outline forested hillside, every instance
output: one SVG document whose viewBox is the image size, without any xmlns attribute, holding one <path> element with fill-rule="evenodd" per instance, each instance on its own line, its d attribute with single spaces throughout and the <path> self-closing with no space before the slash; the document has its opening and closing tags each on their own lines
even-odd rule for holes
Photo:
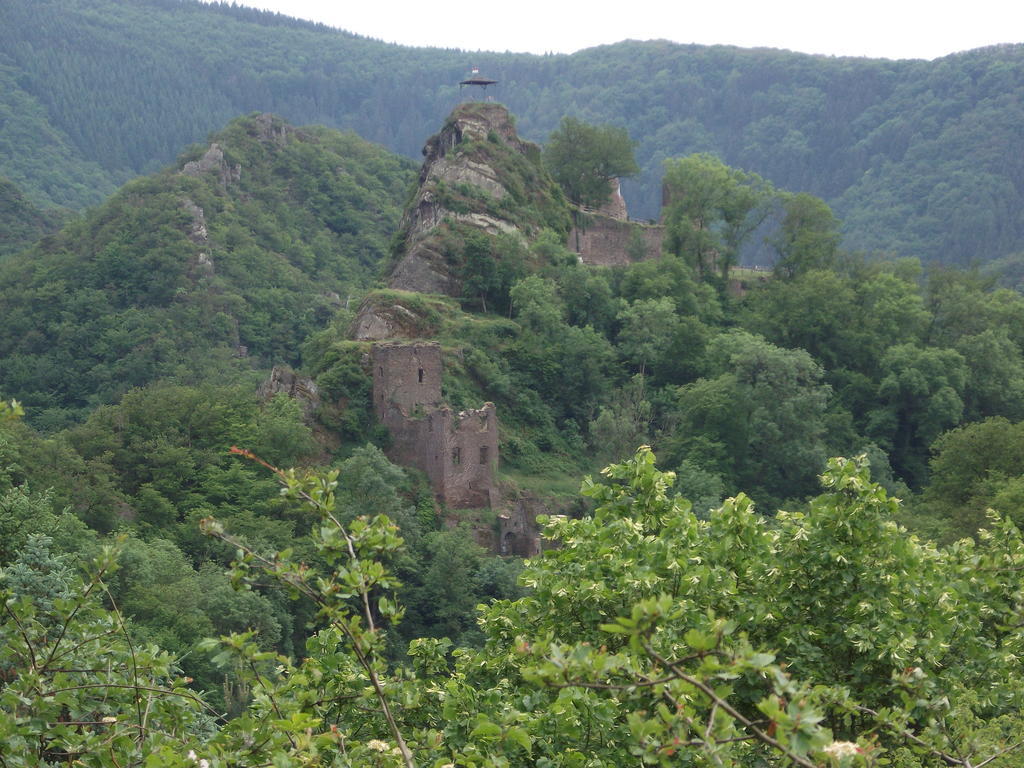
<svg viewBox="0 0 1024 768">
<path fill-rule="evenodd" d="M 62 211 L 52 209 L 45 211 L 32 204 L 12 182 L 0 176 L 0 259 L 7 255 L 15 253 L 33 244 L 49 231 L 56 229 L 62 216 Z"/>
<path fill-rule="evenodd" d="M 629 42 L 558 56 L 479 54 L 392 46 L 268 13 L 183 0 L 9 0 L 0 11 L 0 109 L 11 117 L 0 124 L 0 172 L 19 184 L 37 204 L 95 205 L 123 179 L 167 164 L 183 145 L 202 139 L 238 114 L 269 110 L 297 124 L 321 123 L 350 130 L 408 156 L 417 156 L 423 140 L 459 99 L 457 82 L 473 64 L 499 80 L 498 95 L 519 117 L 523 137 L 543 141 L 564 114 L 625 126 L 635 139 L 642 176 L 625 186 L 634 216 L 657 217 L 663 160 L 700 151 L 714 152 L 730 164 L 762 175 L 781 187 L 809 192 L 830 202 L 844 222 L 847 247 L 960 264 L 986 262 L 1024 249 L 1024 170 L 1020 154 L 1024 48 L 1008 46 L 954 55 L 931 62 L 831 58 L 778 51 Z"/>
<path fill-rule="evenodd" d="M 559 156 L 519 142 L 503 108 L 461 108 L 431 141 L 475 173 L 421 174 L 418 195 L 412 163 L 356 136 L 321 127 L 297 128 L 267 113 L 239 117 L 163 170 L 127 183 L 107 201 L 0 263 L 0 752 L 4 764 L 162 765 L 557 766 L 700 763 L 845 768 L 1013 765 L 1024 745 L 1024 639 L 1019 576 L 1024 560 L 1024 296 L 975 271 L 868 257 L 840 248 L 839 221 L 824 202 L 701 154 L 670 158 L 662 254 L 592 267 L 565 247 L 571 207 L 548 173 Z M 486 399 L 498 405 L 503 508 L 450 512 L 422 473 L 387 461 L 388 436 L 372 419 L 369 341 L 352 338 L 357 305 L 401 316 L 401 338 L 436 341 L 444 360 L 443 397 L 456 411 Z M 505 513 L 526 496 L 547 505 L 545 551 L 526 563 L 481 549 Z M 377 289 L 381 269 L 412 257 L 419 224 L 437 265 L 453 272 L 447 295 Z M 300 366 L 307 398 L 256 390 L 274 363 Z M 17 243 L 50 225 L 10 187 L 4 188 Z M 773 273 L 730 268 L 747 240 L 764 237 L 778 262 Z M 452 125 L 487 112 L 504 116 L 471 132 Z M 435 214 L 398 227 L 402 205 Z M 576 478 L 611 461 L 598 480 Z M 335 34 L 290 23 L 301 34 Z"/>
<path fill-rule="evenodd" d="M 401 206 L 414 174 L 412 163 L 353 136 L 322 128 L 298 129 L 263 114 L 235 120 L 207 146 L 197 146 L 180 157 L 176 167 L 129 183 L 105 203 L 0 268 L 0 307 L 5 321 L 0 340 L 0 389 L 17 395 L 32 409 L 34 423 L 58 427 L 138 386 L 167 377 L 183 382 L 230 378 L 230 373 L 297 361 L 300 342 L 375 278 L 397 224 Z"/>
</svg>

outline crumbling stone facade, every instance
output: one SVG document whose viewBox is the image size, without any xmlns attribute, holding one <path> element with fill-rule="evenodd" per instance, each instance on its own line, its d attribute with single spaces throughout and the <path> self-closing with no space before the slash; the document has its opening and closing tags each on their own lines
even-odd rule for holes
<svg viewBox="0 0 1024 768">
<path fill-rule="evenodd" d="M 502 555 L 528 558 L 537 556 L 542 551 L 542 543 L 536 520 L 538 514 L 550 514 L 551 511 L 544 499 L 524 494 L 516 502 L 515 506 L 507 512 L 498 515 L 497 552 Z"/>
<path fill-rule="evenodd" d="M 373 394 L 375 411 L 379 420 L 385 421 L 389 413 L 400 413 L 404 416 L 418 415 L 428 408 L 437 408 L 441 403 L 441 386 L 442 366 L 440 346 L 436 343 L 410 343 L 406 344 L 374 344 L 373 349 Z"/>
<path fill-rule="evenodd" d="M 616 178 L 609 181 L 610 193 L 609 199 L 597 209 L 585 206 L 581 206 L 582 210 L 587 213 L 594 214 L 608 218 L 621 221 L 628 221 L 627 206 L 621 192 L 620 180 Z"/>
<path fill-rule="evenodd" d="M 599 266 L 624 266 L 639 260 L 655 259 L 660 257 L 665 231 L 663 224 L 646 224 L 629 220 L 618 178 L 611 181 L 611 194 L 609 200 L 598 209 L 582 208 L 585 220 L 583 228 L 574 226 L 569 233 L 567 248 L 578 254 L 582 263 Z M 637 242 L 643 245 L 642 251 L 636 247 Z"/>
<path fill-rule="evenodd" d="M 374 344 L 372 354 L 374 407 L 378 418 L 393 436 L 389 458 L 398 464 L 417 467 L 427 475 L 438 499 L 451 509 L 490 507 L 498 502 L 494 477 L 498 459 L 498 435 L 496 409 L 492 403 L 485 403 L 482 408 L 456 412 L 441 401 L 441 379 L 443 368 L 440 345 L 432 342 Z"/>
<path fill-rule="evenodd" d="M 638 236 L 644 245 L 643 260 L 660 258 L 665 228 L 661 225 L 645 224 L 592 214 L 585 228 L 581 229 L 573 228 L 569 235 L 568 244 L 569 249 L 579 254 L 582 263 L 600 266 L 624 266 L 634 262 L 630 254 L 631 242 Z"/>
</svg>

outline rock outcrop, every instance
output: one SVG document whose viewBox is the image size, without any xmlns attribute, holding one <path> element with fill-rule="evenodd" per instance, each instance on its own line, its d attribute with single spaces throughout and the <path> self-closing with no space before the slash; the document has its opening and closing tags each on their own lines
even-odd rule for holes
<svg viewBox="0 0 1024 768">
<path fill-rule="evenodd" d="M 272 369 L 270 377 L 257 388 L 257 397 L 262 401 L 268 401 L 278 394 L 284 394 L 299 401 L 302 407 L 304 416 L 307 420 L 311 420 L 321 403 L 319 392 L 315 383 L 311 378 L 300 376 L 286 366 L 276 366 Z"/>
<path fill-rule="evenodd" d="M 433 337 L 439 330 L 442 320 L 442 314 L 450 310 L 450 300 L 402 291 L 387 290 L 370 292 L 359 306 L 356 317 L 349 329 L 349 337 L 357 341 L 381 341 L 391 339 L 420 339 Z"/>
<path fill-rule="evenodd" d="M 182 207 L 189 215 L 191 219 L 188 231 L 188 237 L 199 249 L 189 263 L 188 274 L 194 279 L 201 277 L 213 275 L 215 271 L 214 262 L 207 249 L 209 241 L 209 233 L 204 210 L 189 198 L 183 198 Z"/>
<path fill-rule="evenodd" d="M 423 151 L 425 157 L 416 194 L 406 210 L 401 225 L 401 248 L 389 280 L 390 288 L 455 296 L 461 295 L 462 250 L 467 233 L 478 232 L 490 237 L 509 236 L 525 242 L 543 227 L 568 232 L 568 210 L 560 191 L 541 165 L 539 147 L 517 137 L 512 118 L 502 104 L 464 103 L 452 112 L 441 131 L 427 141 Z"/>
<path fill-rule="evenodd" d="M 241 179 L 241 166 L 237 164 L 232 165 L 225 158 L 224 151 L 218 143 L 214 142 L 198 160 L 186 162 L 181 169 L 182 175 L 197 176 L 212 171 L 217 171 L 221 184 L 225 186 L 231 182 Z"/>
</svg>

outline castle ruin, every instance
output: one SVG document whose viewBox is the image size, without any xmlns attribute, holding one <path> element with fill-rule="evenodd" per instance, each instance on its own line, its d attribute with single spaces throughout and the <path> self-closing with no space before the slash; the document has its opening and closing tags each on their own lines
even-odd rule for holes
<svg viewBox="0 0 1024 768">
<path fill-rule="evenodd" d="M 395 463 L 420 469 L 428 476 L 437 499 L 452 509 L 493 507 L 498 501 L 494 477 L 498 459 L 498 432 L 495 406 L 488 401 L 482 408 L 456 412 L 442 401 L 441 382 L 443 368 L 440 345 L 434 342 L 378 343 L 372 347 L 374 409 L 378 419 L 392 435 L 392 445 L 387 455 Z"/>
<path fill-rule="evenodd" d="M 585 222 L 583 227 L 574 225 L 568 236 L 567 247 L 578 254 L 582 263 L 599 266 L 625 266 L 635 261 L 660 258 L 665 231 L 663 224 L 647 224 L 629 220 L 618 178 L 611 181 L 611 196 L 605 204 L 596 209 L 581 207 Z"/>
</svg>

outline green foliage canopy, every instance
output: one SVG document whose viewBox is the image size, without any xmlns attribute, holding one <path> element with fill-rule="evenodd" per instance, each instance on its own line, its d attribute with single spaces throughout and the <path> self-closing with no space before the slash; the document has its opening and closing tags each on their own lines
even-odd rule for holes
<svg viewBox="0 0 1024 768">
<path fill-rule="evenodd" d="M 672 489 L 674 478 L 657 470 L 650 449 L 642 448 L 631 460 L 605 469 L 601 482 L 585 481 L 583 492 L 596 502 L 592 516 L 547 520 L 546 535 L 561 544 L 527 565 L 521 580 L 532 592 L 516 600 L 499 600 L 481 611 L 482 649 L 460 651 L 448 666 L 445 640 L 419 639 L 409 645 L 410 664 L 388 670 L 380 661 L 387 628 L 402 619 L 389 562 L 402 546 L 393 525 L 384 517 L 356 517 L 345 525 L 335 513 L 336 476 L 278 473 L 287 490 L 318 513 L 315 566 L 297 560 L 289 550 L 260 555 L 208 520 L 206 531 L 240 548 L 233 576 L 242 585 L 270 580 L 317 603 L 320 629 L 308 642 L 301 662 L 260 650 L 248 631 L 206 642 L 220 663 L 240 667 L 254 694 L 250 708 L 226 725 L 202 727 L 202 705 L 156 650 L 80 640 L 104 625 L 115 638 L 121 622 L 95 605 L 112 562 L 109 553 L 76 599 L 55 599 L 50 611 L 8 586 L 3 628 L 13 640 L 0 651 L 0 669 L 30 670 L 0 682 L 0 727 L 21 763 L 70 754 L 89 765 L 114 766 L 143 756 L 177 768 L 203 759 L 212 763 L 311 762 L 326 765 L 507 765 L 513 760 L 569 765 L 712 761 L 722 765 L 870 766 L 882 759 L 910 768 L 978 765 L 1019 754 L 1024 717 L 1017 571 L 1024 560 L 1024 541 L 1015 526 L 992 517 L 993 531 L 979 542 L 940 549 L 922 544 L 894 524 L 898 503 L 870 480 L 864 460 L 831 460 L 821 480 L 825 490 L 801 513 L 781 512 L 768 522 L 741 493 L 701 521 Z M 65 641 L 83 671 L 77 679 L 50 664 Z M 60 567 L 37 546 L 39 572 L 61 579 Z M 106 660 L 104 676 L 89 678 L 83 664 Z M 60 718 L 58 706 L 79 719 Z"/>
<path fill-rule="evenodd" d="M 570 116 L 562 117 L 560 125 L 550 136 L 544 150 L 544 161 L 555 180 L 560 184 L 569 200 L 577 205 L 595 208 L 599 207 L 610 199 L 612 192 L 611 182 L 616 179 L 632 176 L 640 171 L 633 156 L 633 144 L 624 128 L 608 125 L 598 126 L 590 125 Z"/>
<path fill-rule="evenodd" d="M 666 208 L 664 216 L 667 232 L 665 248 L 668 252 L 684 258 L 698 274 L 719 272 L 724 279 L 730 267 L 737 263 L 740 247 L 767 217 L 773 193 L 771 185 L 759 176 L 728 167 L 714 155 L 702 154 L 667 161 L 664 182 Z"/>
</svg>

